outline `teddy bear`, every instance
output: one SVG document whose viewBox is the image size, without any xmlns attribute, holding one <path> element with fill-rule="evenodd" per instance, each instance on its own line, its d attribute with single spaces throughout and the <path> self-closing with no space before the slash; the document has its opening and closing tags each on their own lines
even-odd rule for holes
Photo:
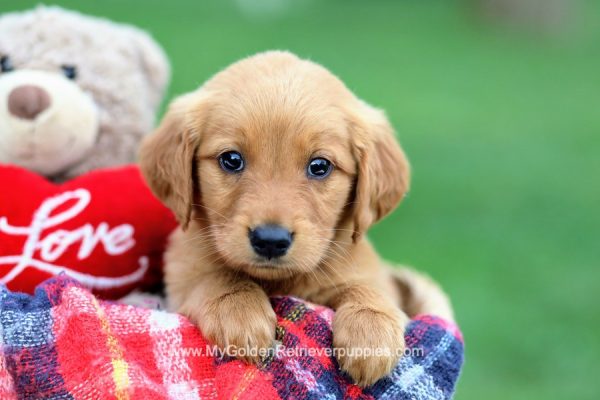
<svg viewBox="0 0 600 400">
<path fill-rule="evenodd" d="M 156 114 L 170 77 L 169 63 L 161 47 L 145 32 L 137 28 L 55 7 L 41 6 L 31 10 L 0 15 L 0 284 L 13 290 L 32 293 L 37 284 L 62 272 L 74 278 L 101 297 L 117 299 L 137 289 L 150 290 L 160 285 L 162 256 L 167 238 L 176 225 L 173 215 L 149 191 L 134 161 L 140 139 L 152 130 Z"/>
<path fill-rule="evenodd" d="M 133 161 L 141 138 L 152 129 L 157 109 L 164 95 L 170 76 L 169 63 L 161 47 L 145 32 L 137 28 L 55 7 L 41 6 L 28 11 L 9 13 L 0 16 L 0 163 L 16 164 L 57 181 L 62 181 L 99 168 L 124 164 Z"/>
</svg>

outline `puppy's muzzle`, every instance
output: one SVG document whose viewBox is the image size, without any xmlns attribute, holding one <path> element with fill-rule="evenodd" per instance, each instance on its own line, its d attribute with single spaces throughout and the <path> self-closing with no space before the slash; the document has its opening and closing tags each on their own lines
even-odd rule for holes
<svg viewBox="0 0 600 400">
<path fill-rule="evenodd" d="M 290 231 L 278 225 L 268 224 L 266 225 L 261 225 L 249 231 L 249 240 L 256 254 L 257 254 L 268 259 L 278 258 L 286 254 L 292 243 L 293 236 Z"/>
</svg>

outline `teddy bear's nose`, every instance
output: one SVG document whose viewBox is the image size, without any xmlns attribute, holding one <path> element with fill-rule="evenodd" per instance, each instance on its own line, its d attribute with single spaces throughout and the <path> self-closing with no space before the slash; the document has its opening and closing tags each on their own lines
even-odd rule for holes
<svg viewBox="0 0 600 400">
<path fill-rule="evenodd" d="M 22 85 L 12 90 L 8 98 L 8 108 L 10 113 L 16 117 L 23 119 L 31 120 L 35 119 L 38 115 L 49 107 L 51 102 L 49 94 L 43 89 L 37 86 L 31 85 Z"/>
</svg>

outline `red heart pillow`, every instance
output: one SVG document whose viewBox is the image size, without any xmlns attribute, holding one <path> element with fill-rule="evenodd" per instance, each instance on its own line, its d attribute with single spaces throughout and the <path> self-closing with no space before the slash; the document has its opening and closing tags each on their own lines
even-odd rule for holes
<svg viewBox="0 0 600 400">
<path fill-rule="evenodd" d="M 172 213 L 155 198 L 146 185 L 136 165 L 95 171 L 60 184 L 55 184 L 38 175 L 22 168 L 8 165 L 0 165 L 0 284 L 6 284 L 9 289 L 31 293 L 40 282 L 63 271 L 105 298 L 118 298 L 136 288 L 147 289 L 160 285 L 162 256 L 167 237 L 177 225 Z"/>
</svg>

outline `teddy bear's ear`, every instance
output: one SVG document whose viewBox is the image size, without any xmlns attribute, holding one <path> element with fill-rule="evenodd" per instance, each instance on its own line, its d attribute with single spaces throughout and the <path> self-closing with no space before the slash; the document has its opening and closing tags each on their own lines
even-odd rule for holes
<svg viewBox="0 0 600 400">
<path fill-rule="evenodd" d="M 133 41 L 136 50 L 139 57 L 140 66 L 144 72 L 149 84 L 151 88 L 151 98 L 153 106 L 157 107 L 162 99 L 165 91 L 170 80 L 170 65 L 167 57 L 164 51 L 156 41 L 146 32 L 133 27 L 127 27 L 128 32 Z"/>
<path fill-rule="evenodd" d="M 196 180 L 196 153 L 199 145 L 206 105 L 201 92 L 197 92 L 181 96 L 172 102 L 167 113 L 154 133 L 146 137 L 142 143 L 139 156 L 140 169 L 153 193 L 172 210 L 185 231 L 191 219 L 194 199 L 199 190 Z"/>
</svg>

